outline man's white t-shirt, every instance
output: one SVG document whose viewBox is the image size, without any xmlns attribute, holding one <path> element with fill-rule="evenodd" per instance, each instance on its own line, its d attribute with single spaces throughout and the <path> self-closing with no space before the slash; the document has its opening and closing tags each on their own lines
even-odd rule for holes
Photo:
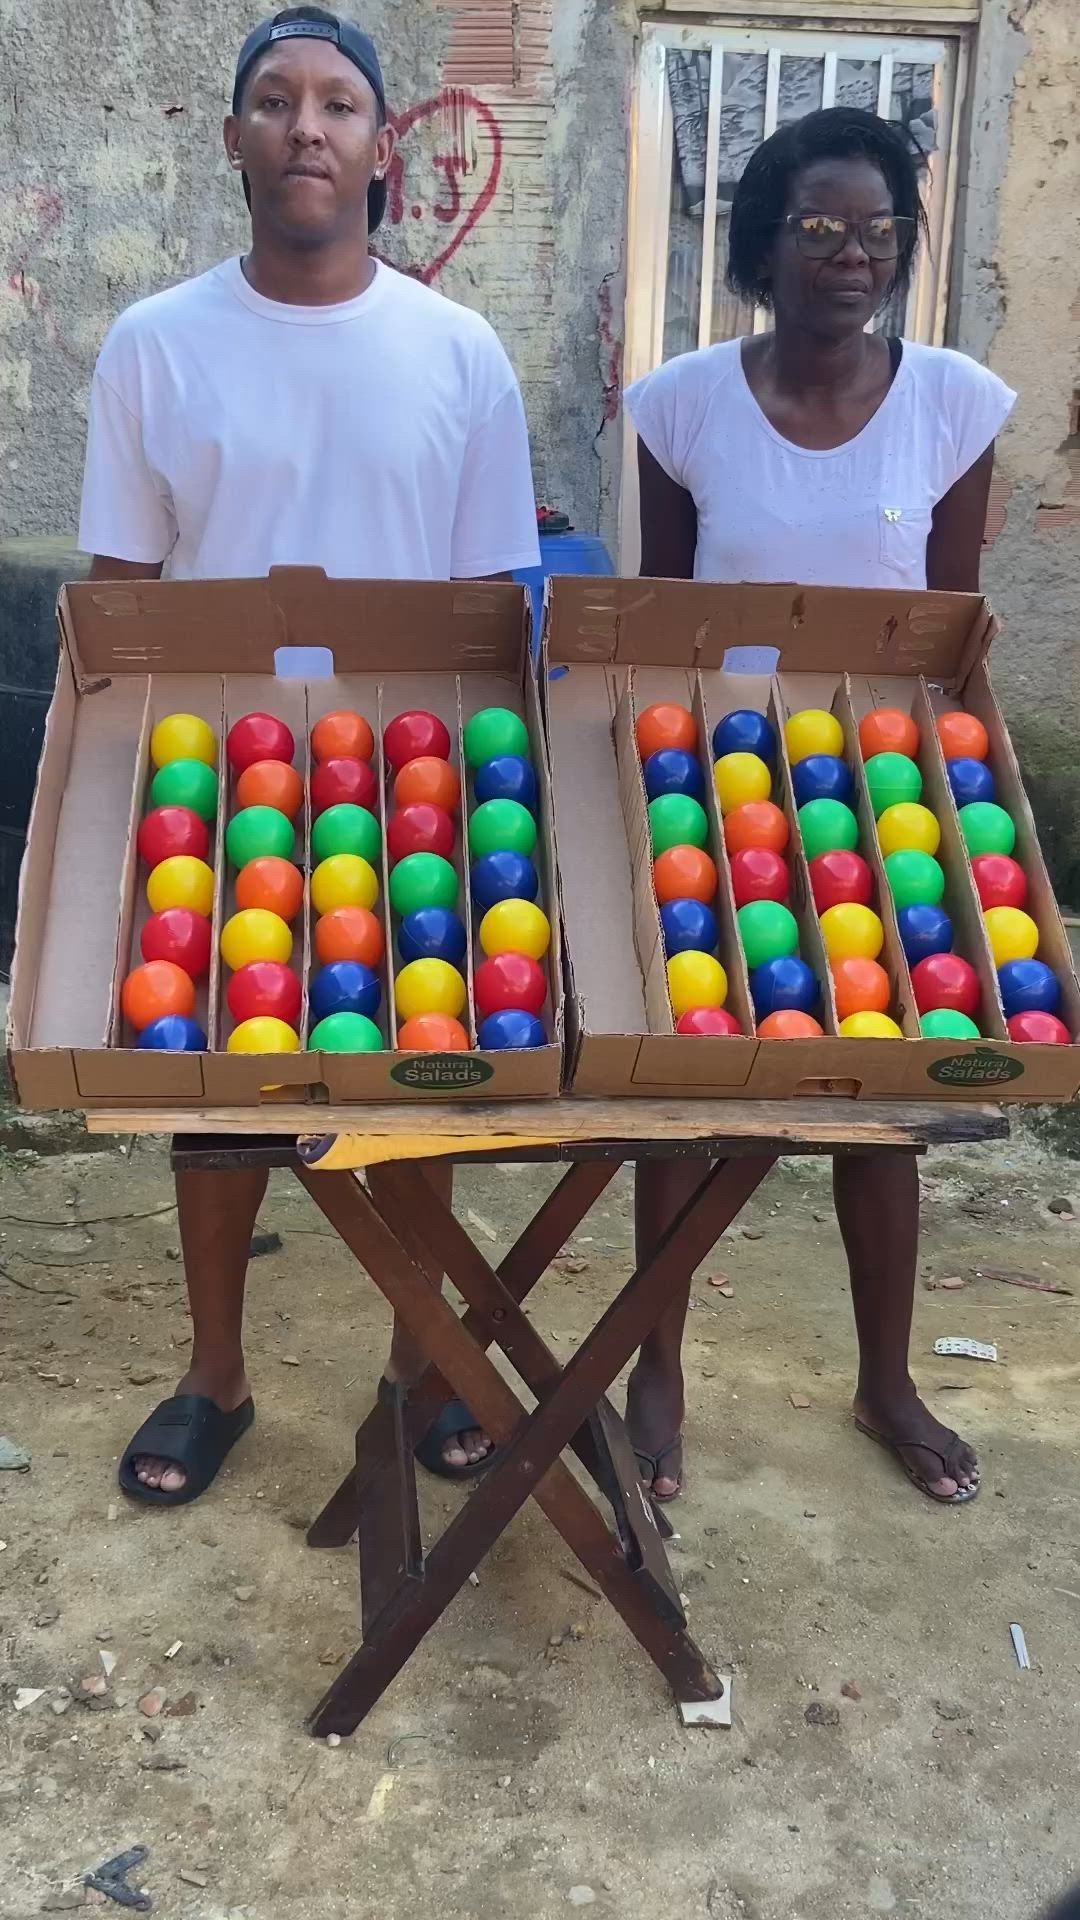
<svg viewBox="0 0 1080 1920">
<path fill-rule="evenodd" d="M 812 450 L 790 443 L 772 427 L 749 387 L 743 367 L 742 342 L 736 340 L 678 356 L 627 389 L 627 412 L 647 448 L 668 476 L 692 495 L 699 515 L 695 578 L 724 581 L 781 581 L 846 586 L 926 588 L 926 547 L 935 506 L 991 445 L 1017 397 L 996 375 L 960 353 L 905 341 L 897 374 L 879 409 L 856 437 L 832 450 Z"/>
<path fill-rule="evenodd" d="M 418 579 L 484 576 L 538 565 L 538 542 L 526 423 L 517 380 L 495 333 L 482 317 L 380 263 L 366 292 L 338 306 L 298 307 L 270 301 L 249 287 L 238 258 L 135 305 L 120 316 L 105 341 L 93 380 L 79 541 L 82 550 L 134 562 L 162 563 L 174 578 L 256 577 L 279 565 L 319 565 L 331 576 Z"/>
</svg>

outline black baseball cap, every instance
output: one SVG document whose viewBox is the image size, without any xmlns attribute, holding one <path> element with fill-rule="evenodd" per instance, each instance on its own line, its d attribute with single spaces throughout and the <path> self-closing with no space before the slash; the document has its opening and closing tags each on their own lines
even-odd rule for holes
<svg viewBox="0 0 1080 1920">
<path fill-rule="evenodd" d="M 288 9 L 264 21 L 247 36 L 238 59 L 233 91 L 232 112 L 238 114 L 245 85 L 255 63 L 270 46 L 278 42 L 299 38 L 319 39 L 333 44 L 367 79 L 375 94 L 382 119 L 386 119 L 386 100 L 384 80 L 377 50 L 372 38 L 351 22 L 313 6 Z M 369 234 L 376 230 L 384 217 L 387 197 L 387 181 L 372 179 L 368 195 Z M 245 191 L 250 199 L 245 176 Z"/>
</svg>

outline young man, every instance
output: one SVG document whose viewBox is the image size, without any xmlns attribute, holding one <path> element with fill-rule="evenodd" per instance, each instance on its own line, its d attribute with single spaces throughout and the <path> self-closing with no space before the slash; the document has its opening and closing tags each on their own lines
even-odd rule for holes
<svg viewBox="0 0 1080 1920">
<path fill-rule="evenodd" d="M 370 258 L 369 239 L 383 216 L 393 144 L 377 50 L 356 27 L 314 6 L 290 9 L 257 27 L 242 48 L 224 140 L 230 166 L 242 176 L 253 223 L 250 252 L 127 310 L 111 330 L 98 361 L 91 397 L 80 545 L 93 556 L 92 578 L 255 576 L 278 564 L 318 565 L 331 575 L 404 578 L 501 577 L 539 560 L 527 433 L 520 393 L 506 355 L 486 321 Z M 178 1174 L 177 1205 L 194 1329 L 192 1362 L 177 1391 L 139 1430 L 121 1460 L 120 1484 L 133 1498 L 180 1505 L 204 1492 L 254 1413 L 240 1337 L 250 1237 L 267 1182 L 262 1173 Z M 427 1440 L 426 1463 L 454 1475 L 483 1465 L 491 1443 L 456 1401 Z M 421 1361 L 396 1332 L 388 1374 L 412 1378 Z M 448 1186 L 448 1170 L 432 1166 L 428 1177 Z"/>
</svg>

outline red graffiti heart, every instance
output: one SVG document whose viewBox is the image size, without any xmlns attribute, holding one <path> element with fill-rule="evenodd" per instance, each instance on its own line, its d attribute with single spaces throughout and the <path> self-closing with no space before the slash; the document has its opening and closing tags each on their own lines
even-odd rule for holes
<svg viewBox="0 0 1080 1920">
<path fill-rule="evenodd" d="M 463 218 L 460 179 L 466 168 L 465 156 L 459 152 L 433 155 L 433 165 L 444 176 L 446 200 L 438 199 L 432 209 L 435 219 L 454 229 L 443 248 L 430 262 L 415 269 L 418 278 L 428 285 L 435 280 L 488 211 L 497 190 L 501 173 L 503 145 L 501 129 L 490 107 L 475 95 L 452 88 L 397 114 L 388 110 L 388 118 L 398 142 L 388 182 L 388 217 L 391 224 L 400 225 L 404 218 L 404 159 L 401 149 L 408 134 L 419 124 L 451 109 L 458 113 L 465 109 L 475 115 L 488 137 L 490 152 L 488 174 Z"/>
</svg>

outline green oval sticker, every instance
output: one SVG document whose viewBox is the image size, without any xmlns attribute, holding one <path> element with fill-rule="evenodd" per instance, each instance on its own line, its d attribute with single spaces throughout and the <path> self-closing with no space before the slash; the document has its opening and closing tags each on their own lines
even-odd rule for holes
<svg viewBox="0 0 1080 1920">
<path fill-rule="evenodd" d="M 936 1059 L 927 1069 L 928 1077 L 940 1085 L 963 1087 L 1002 1085 L 1022 1077 L 1025 1071 L 1023 1063 L 1015 1058 L 984 1048 L 974 1048 L 970 1051 Z"/>
<path fill-rule="evenodd" d="M 398 1085 L 417 1092 L 451 1092 L 483 1085 L 493 1077 L 494 1069 L 491 1064 L 470 1054 L 458 1052 L 437 1053 L 430 1052 L 409 1057 L 391 1068 L 390 1077 Z"/>
</svg>

